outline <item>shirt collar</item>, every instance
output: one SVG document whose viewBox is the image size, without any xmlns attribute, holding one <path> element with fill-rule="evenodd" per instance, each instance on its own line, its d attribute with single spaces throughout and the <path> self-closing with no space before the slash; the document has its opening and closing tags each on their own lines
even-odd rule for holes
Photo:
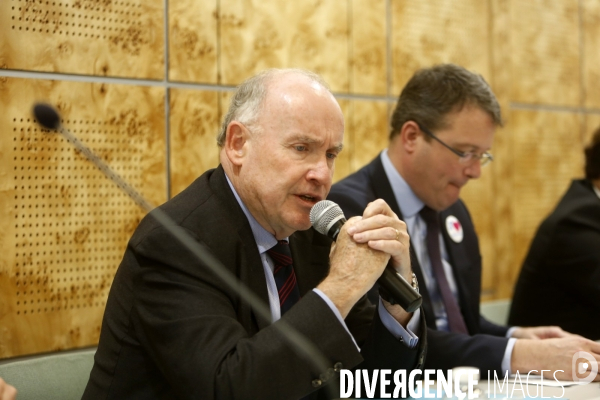
<svg viewBox="0 0 600 400">
<path fill-rule="evenodd" d="M 260 225 L 252 215 L 247 208 L 241 199 L 238 194 L 227 175 L 225 174 L 228 183 L 238 203 L 242 209 L 248 220 L 260 254 L 265 252 L 276 245 L 278 241 L 274 236 Z M 289 241 L 289 238 L 285 238 L 286 241 Z"/>
<path fill-rule="evenodd" d="M 382 151 L 380 156 L 386 175 L 389 181 L 396 199 L 396 201 L 404 218 L 409 218 L 419 213 L 424 206 L 425 205 L 416 195 L 394 166 L 389 158 L 387 149 Z"/>
<path fill-rule="evenodd" d="M 599 198 L 600 198 L 600 189 L 593 184 L 592 184 L 594 191 Z"/>
</svg>

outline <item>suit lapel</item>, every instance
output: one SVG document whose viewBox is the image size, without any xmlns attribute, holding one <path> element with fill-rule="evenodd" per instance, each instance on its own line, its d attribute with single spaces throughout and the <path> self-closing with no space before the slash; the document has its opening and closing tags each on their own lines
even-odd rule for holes
<svg viewBox="0 0 600 400">
<path fill-rule="evenodd" d="M 404 220 L 392 188 L 385 172 L 380 156 L 378 156 L 370 165 L 370 171 L 371 175 L 370 180 L 372 186 L 371 188 L 376 198 L 381 198 L 390 206 L 399 219 Z M 423 302 L 422 306 L 427 325 L 435 330 L 436 327 L 435 318 L 428 292 L 424 286 L 424 277 L 411 240 L 410 241 L 410 252 L 412 269 L 416 276 L 422 288 L 420 292 L 423 298 Z"/>
<path fill-rule="evenodd" d="M 215 194 L 219 197 L 224 208 L 226 208 L 231 216 L 231 220 L 238 221 L 237 228 L 238 242 L 242 249 L 236 274 L 243 283 L 262 300 L 265 305 L 269 308 L 269 298 L 263 264 L 248 220 L 236 199 L 227 181 L 221 165 L 215 171 L 211 180 L 211 185 Z M 253 308 L 251 311 L 254 321 L 260 330 L 270 325 L 271 321 L 260 317 Z"/>
</svg>

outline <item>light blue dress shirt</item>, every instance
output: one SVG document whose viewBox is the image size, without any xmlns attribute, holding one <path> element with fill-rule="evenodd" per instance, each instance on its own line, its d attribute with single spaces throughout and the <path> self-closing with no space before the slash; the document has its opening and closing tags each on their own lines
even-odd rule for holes
<svg viewBox="0 0 600 400">
<path fill-rule="evenodd" d="M 227 181 L 238 203 L 242 209 L 248 220 L 259 251 L 264 270 L 268 292 L 270 309 L 273 323 L 281 318 L 279 297 L 273 273 L 274 269 L 274 263 L 267 254 L 268 250 L 277 244 L 277 239 L 260 225 L 248 210 L 240 198 L 226 174 Z M 381 321 L 384 325 L 396 338 L 401 340 L 410 348 L 414 348 L 418 343 L 418 335 L 412 332 L 417 331 L 420 317 L 420 310 L 416 311 L 413 315 L 406 329 L 392 317 L 382 304 L 380 299 L 380 304 L 378 308 Z M 338 309 L 325 293 L 314 287 L 313 291 L 319 295 L 327 304 L 351 337 L 358 349 L 361 350 L 356 343 Z M 289 242 L 289 237 L 284 239 Z"/>
<path fill-rule="evenodd" d="M 438 330 L 449 331 L 447 314 L 435 279 L 426 245 L 427 226 L 425 222 L 418 213 L 425 205 L 415 194 L 391 162 L 386 149 L 382 152 L 380 156 L 386 175 L 391 186 L 396 200 L 406 224 L 412 245 L 422 270 L 426 287 L 430 296 Z M 443 267 L 450 288 L 458 303 L 457 286 L 443 238 L 440 231 L 439 241 Z M 510 338 L 505 351 L 501 367 L 503 370 L 507 370 L 511 375 L 510 364 L 512 352 L 516 338 Z M 515 328 L 513 326 L 505 336 L 510 337 Z"/>
</svg>

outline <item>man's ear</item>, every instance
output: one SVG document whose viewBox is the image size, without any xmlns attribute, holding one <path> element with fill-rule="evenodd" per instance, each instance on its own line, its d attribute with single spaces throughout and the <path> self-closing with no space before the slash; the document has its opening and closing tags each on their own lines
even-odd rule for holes
<svg viewBox="0 0 600 400">
<path fill-rule="evenodd" d="M 240 166 L 244 157 L 247 153 L 247 148 L 249 136 L 249 131 L 239 121 L 232 121 L 227 127 L 225 144 L 224 145 L 225 151 L 228 158 L 233 165 Z"/>
<path fill-rule="evenodd" d="M 418 144 L 418 139 L 422 134 L 419 127 L 417 123 L 413 121 L 408 121 L 403 124 L 400 132 L 399 137 L 401 144 L 405 151 L 409 153 L 413 153 L 416 149 Z"/>
</svg>

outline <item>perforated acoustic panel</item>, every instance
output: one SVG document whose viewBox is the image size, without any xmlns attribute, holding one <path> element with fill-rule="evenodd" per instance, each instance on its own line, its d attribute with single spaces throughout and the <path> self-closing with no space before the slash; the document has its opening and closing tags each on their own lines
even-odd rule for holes
<svg viewBox="0 0 600 400">
<path fill-rule="evenodd" d="M 0 234 L 0 289 L 3 299 L 0 309 L 0 357 L 90 345 L 97 342 L 107 294 L 128 239 L 145 213 L 58 133 L 50 133 L 38 127 L 29 113 L 34 100 L 46 99 L 62 111 L 64 125 L 126 180 L 156 204 L 166 199 L 164 146 L 163 89 L 77 83 L 8 79 L 0 84 L 0 106 L 3 111 L 0 121 L 0 215 L 4 229 Z M 117 97 L 121 104 L 118 109 L 111 107 Z"/>
<path fill-rule="evenodd" d="M 123 76 L 160 79 L 164 76 L 163 0 L 2 0 L 0 4 L 0 67 L 4 68 L 115 76 Z"/>
</svg>

